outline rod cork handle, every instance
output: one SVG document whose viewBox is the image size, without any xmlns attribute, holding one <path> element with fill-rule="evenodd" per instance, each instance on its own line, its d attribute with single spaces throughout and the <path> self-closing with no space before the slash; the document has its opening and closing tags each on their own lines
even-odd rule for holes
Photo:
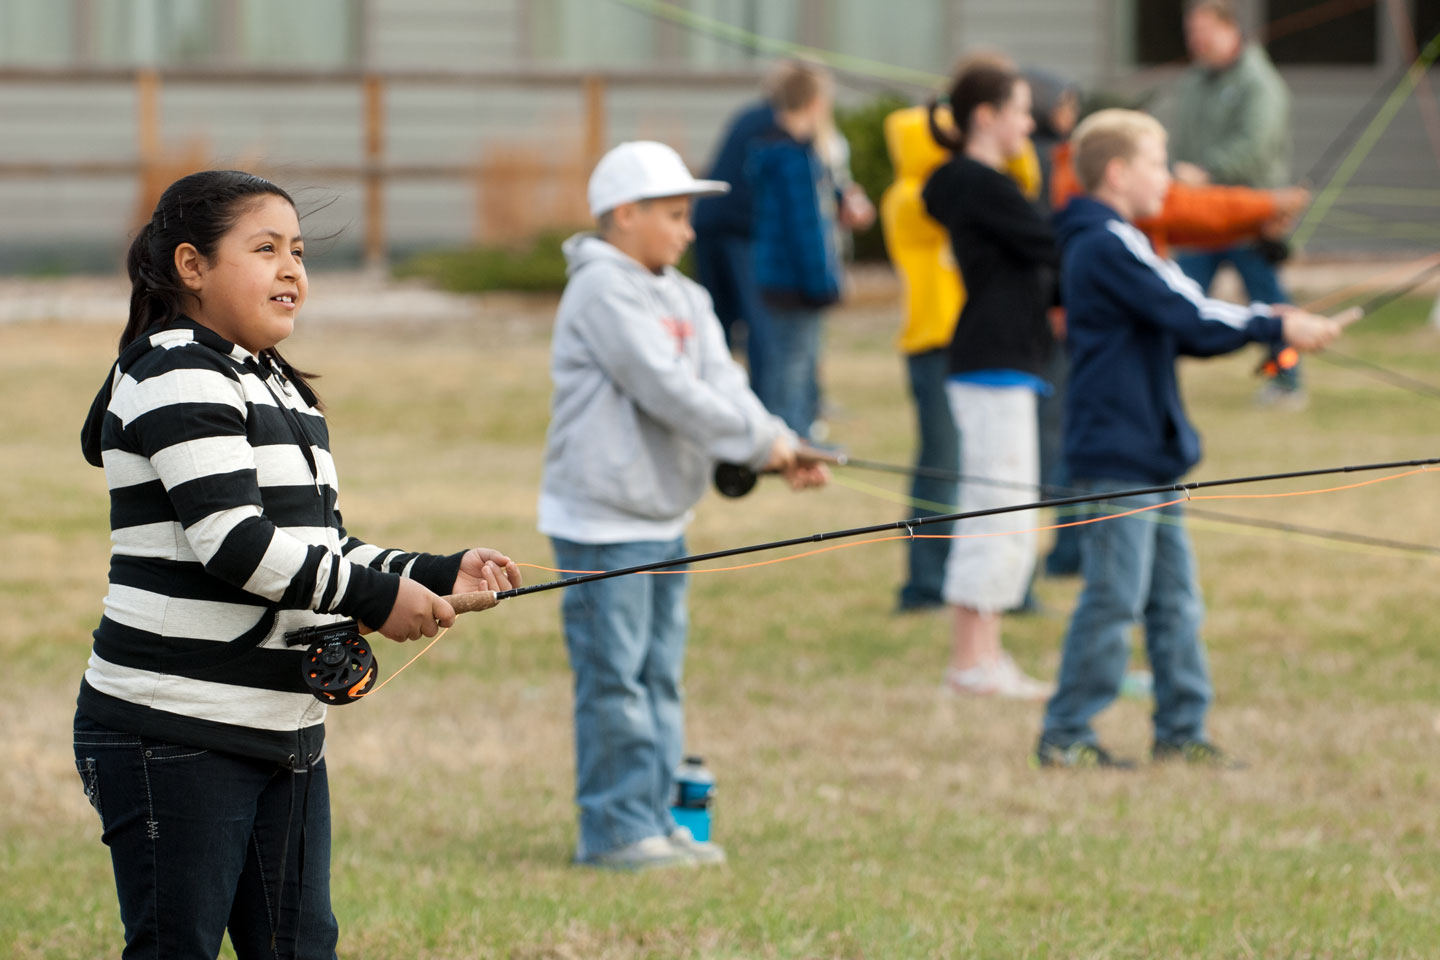
<svg viewBox="0 0 1440 960">
<path fill-rule="evenodd" d="M 487 610 L 497 605 L 499 601 L 494 591 L 478 591 L 474 592 L 452 595 L 445 597 L 457 614 Z"/>
</svg>

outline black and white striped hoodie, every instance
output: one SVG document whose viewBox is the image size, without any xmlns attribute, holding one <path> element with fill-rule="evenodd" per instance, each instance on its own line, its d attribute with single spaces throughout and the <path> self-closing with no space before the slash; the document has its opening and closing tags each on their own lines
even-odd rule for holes
<svg viewBox="0 0 1440 960">
<path fill-rule="evenodd" d="M 380 549 L 346 535 L 337 503 L 337 480 L 326 423 L 311 392 L 279 369 L 186 317 L 140 338 L 122 353 L 96 400 L 81 436 L 86 460 L 105 469 L 111 500 L 112 545 L 108 595 L 79 697 L 79 711 L 109 727 L 157 739 L 268 759 L 296 768 L 321 755 L 326 708 L 303 687 L 300 664 L 303 649 L 285 646 L 284 632 L 350 617 L 376 627 L 388 617 L 404 575 L 443 595 L 452 590 L 462 554 L 445 557 Z"/>
</svg>

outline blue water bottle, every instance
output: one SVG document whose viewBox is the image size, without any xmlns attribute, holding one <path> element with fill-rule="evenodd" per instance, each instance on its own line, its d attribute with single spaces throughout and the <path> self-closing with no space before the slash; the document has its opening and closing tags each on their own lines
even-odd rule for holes
<svg viewBox="0 0 1440 960">
<path fill-rule="evenodd" d="M 709 841 L 711 833 L 711 809 L 715 793 L 715 777 L 705 766 L 702 758 L 698 756 L 687 756 L 682 764 L 676 769 L 671 813 L 678 826 L 687 828 L 696 841 Z"/>
</svg>

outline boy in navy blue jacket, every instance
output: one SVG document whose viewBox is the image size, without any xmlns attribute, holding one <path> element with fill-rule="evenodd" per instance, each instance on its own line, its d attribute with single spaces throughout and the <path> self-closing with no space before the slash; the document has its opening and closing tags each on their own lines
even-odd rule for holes
<svg viewBox="0 0 1440 960">
<path fill-rule="evenodd" d="M 831 111 L 830 75 L 814 65 L 795 61 L 773 84 L 776 128 L 752 145 L 746 165 L 746 180 L 752 192 L 754 276 L 770 319 L 770 346 L 774 356 L 766 358 L 755 390 L 765 404 L 798 435 L 807 439 L 818 413 L 817 367 L 824 309 L 840 299 L 842 274 L 836 229 L 840 195 L 815 146 Z"/>
<path fill-rule="evenodd" d="M 1244 307 L 1209 298 L 1171 261 L 1160 258 L 1131 220 L 1157 214 L 1170 183 L 1163 127 L 1149 115 L 1125 110 L 1104 110 L 1087 119 L 1074 133 L 1076 170 L 1089 196 L 1075 198 L 1055 219 L 1062 244 L 1062 296 L 1066 306 L 1072 368 L 1066 407 L 1065 456 L 1074 484 L 1094 492 L 1175 483 L 1200 460 L 1200 440 L 1183 409 L 1175 369 L 1177 356 L 1209 357 L 1232 352 L 1251 342 L 1315 351 L 1335 340 L 1347 319 L 1318 317 L 1285 305 Z M 1128 656 L 1128 630 L 1134 622 L 1143 623 L 1156 700 L 1153 758 L 1226 765 L 1233 763 L 1207 739 L 1204 719 L 1212 697 L 1209 673 L 1199 634 L 1202 602 L 1181 507 L 1177 505 L 1082 526 L 1082 592 L 1065 638 L 1057 691 L 1049 702 L 1034 762 L 1041 766 L 1128 766 L 1099 746 L 1089 721 L 1117 696 Z M 1133 510 L 1174 499 L 1174 494 L 1154 494 L 1097 504 L 1095 515 Z"/>
</svg>

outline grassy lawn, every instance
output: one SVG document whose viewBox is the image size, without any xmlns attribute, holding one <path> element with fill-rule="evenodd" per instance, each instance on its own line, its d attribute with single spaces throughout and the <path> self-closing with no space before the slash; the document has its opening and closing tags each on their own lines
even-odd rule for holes
<svg viewBox="0 0 1440 960">
<path fill-rule="evenodd" d="M 1242 773 L 1145 766 L 1130 774 L 1031 771 L 1025 762 L 1041 720 L 1037 705 L 949 700 L 937 691 L 949 644 L 946 616 L 891 614 L 903 567 L 901 543 L 863 546 L 744 572 L 693 576 L 687 746 L 704 755 L 720 781 L 715 832 L 732 857 L 726 869 L 618 877 L 574 869 L 569 674 L 558 629 L 558 591 L 516 599 L 461 621 L 422 661 L 370 700 L 331 712 L 329 751 L 335 822 L 334 894 L 344 956 L 375 958 L 1433 957 L 1440 900 L 1434 762 L 1440 742 L 1440 647 L 1434 642 L 1436 558 L 1197 522 L 1193 530 L 1208 607 L 1206 634 L 1217 691 L 1212 735 L 1252 765 Z M 73 770 L 68 722 L 105 586 L 108 506 L 102 474 L 81 461 L 78 428 L 114 353 L 117 326 L 0 326 L 0 504 L 1 648 L 8 678 L 0 722 L 0 956 L 71 958 L 118 954 L 121 936 L 107 853 Z M 348 525 L 371 542 L 446 551 L 483 543 L 541 565 L 552 561 L 533 519 L 548 401 L 546 301 L 449 325 L 302 327 L 286 352 L 323 376 Z M 1302 414 L 1254 410 L 1253 353 L 1185 368 L 1188 401 L 1208 447 L 1195 479 L 1436 455 L 1435 402 L 1328 364 L 1307 363 L 1312 403 Z M 902 462 L 910 453 L 911 419 L 890 306 L 834 312 L 824 362 L 837 440 L 858 456 Z M 745 500 L 704 499 L 689 537 L 695 552 L 901 518 L 905 507 L 855 483 L 800 496 L 765 481 Z M 1436 476 L 1417 476 L 1344 492 L 1282 500 L 1214 502 L 1217 510 L 1433 544 L 1440 526 Z M 1440 383 L 1440 335 L 1423 326 L 1429 302 L 1395 303 L 1340 344 L 1349 353 Z M 1051 678 L 1076 582 L 1043 581 L 1045 615 L 1012 620 L 1007 641 L 1027 670 Z M 1122 755 L 1148 751 L 1148 703 L 1127 699 L 1101 717 L 1101 736 Z M 1249 493 L 1329 486 L 1324 480 L 1215 491 Z M 845 478 L 899 494 L 900 478 L 852 474 Z M 384 645 L 380 660 L 392 671 L 418 648 Z"/>
</svg>

